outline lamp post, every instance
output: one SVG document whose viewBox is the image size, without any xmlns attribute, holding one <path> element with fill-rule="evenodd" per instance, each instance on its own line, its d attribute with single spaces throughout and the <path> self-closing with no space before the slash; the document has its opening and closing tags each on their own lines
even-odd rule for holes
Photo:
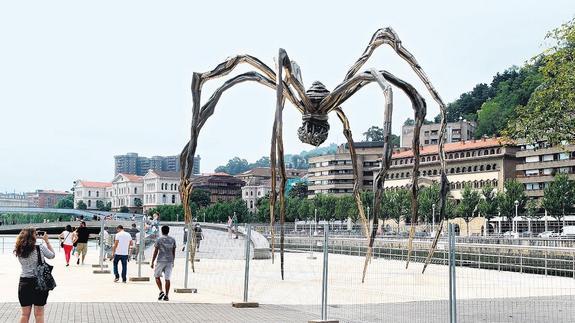
<svg viewBox="0 0 575 323">
<path fill-rule="evenodd" d="M 435 230 L 435 208 L 436 206 L 434 202 L 432 205 L 432 224 L 431 233 L 433 234 Z"/>
<path fill-rule="evenodd" d="M 318 232 L 317 231 L 317 208 L 315 208 L 314 211 L 314 217 L 315 221 L 314 228 L 314 236 L 317 236 Z"/>
<path fill-rule="evenodd" d="M 519 201 L 517 200 L 516 199 L 514 203 L 515 207 L 515 213 L 514 224 L 514 228 L 513 232 L 517 232 L 518 231 L 517 228 L 517 224 L 516 220 L 517 222 L 518 211 Z"/>
<path fill-rule="evenodd" d="M 369 225 L 370 231 L 369 235 L 370 234 L 371 236 L 371 231 L 373 231 L 372 224 L 373 226 L 373 222 L 371 221 L 370 220 L 370 207 L 368 206 L 366 207 L 367 211 L 367 217 Z"/>
</svg>

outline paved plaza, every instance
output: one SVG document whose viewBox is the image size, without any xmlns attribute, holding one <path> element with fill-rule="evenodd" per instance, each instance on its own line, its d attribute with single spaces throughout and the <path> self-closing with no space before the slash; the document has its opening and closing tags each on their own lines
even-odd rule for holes
<svg viewBox="0 0 575 323">
<path fill-rule="evenodd" d="M 244 274 L 243 239 L 229 239 L 224 231 L 205 230 L 205 239 L 198 254 L 200 261 L 195 263 L 195 273 L 190 270 L 188 287 L 198 288 L 196 294 L 182 294 L 170 293 L 170 302 L 157 302 L 158 291 L 152 279 L 148 282 L 114 283 L 112 274 L 93 274 L 91 265 L 98 262 L 98 250 L 93 247 L 89 249 L 87 265 L 64 267 L 63 253 L 57 251 L 56 259 L 49 261 L 55 266 L 54 273 L 58 286 L 50 295 L 46 309 L 48 322 L 301 322 L 318 318 L 320 314 L 322 261 L 321 254 L 316 253 L 316 259 L 308 259 L 308 253 L 287 253 L 285 259 L 285 280 L 281 280 L 279 255 L 273 264 L 270 259 L 251 261 L 249 300 L 259 302 L 262 307 L 254 309 L 234 309 L 230 303 L 242 300 Z M 368 268 L 366 282 L 362 284 L 363 257 L 334 254 L 329 254 L 329 317 L 338 319 L 342 322 L 446 322 L 448 313 L 448 272 L 446 266 L 432 264 L 422 276 L 420 263 L 413 263 L 405 270 L 405 262 L 386 259 L 373 259 Z M 575 314 L 575 279 L 570 278 L 457 267 L 458 316 L 461 322 L 571 322 Z M 20 266 L 16 258 L 8 251 L 0 255 L 0 280 L 0 322 L 14 322 L 19 312 L 17 289 Z M 178 249 L 172 282 L 172 288 L 184 287 L 184 254 Z M 131 260 L 127 276 L 133 277 L 138 275 L 138 265 Z M 173 234 L 181 246 L 182 239 L 181 228 L 173 228 Z M 150 265 L 142 265 L 142 276 L 152 277 Z M 149 261 L 151 249 L 146 252 Z"/>
</svg>

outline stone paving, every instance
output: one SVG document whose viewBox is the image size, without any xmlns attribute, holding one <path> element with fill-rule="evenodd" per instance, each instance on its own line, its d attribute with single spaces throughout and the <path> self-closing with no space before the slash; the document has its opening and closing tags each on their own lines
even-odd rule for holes
<svg viewBox="0 0 575 323">
<path fill-rule="evenodd" d="M 279 257 L 273 265 L 270 260 L 253 260 L 251 266 L 249 301 L 261 302 L 262 306 L 256 309 L 234 309 L 230 304 L 241 299 L 243 288 L 243 251 L 245 240 L 228 239 L 226 232 L 207 230 L 198 255 L 195 274 L 190 271 L 190 287 L 198 288 L 198 294 L 170 294 L 170 303 L 156 301 L 157 289 L 153 281 L 137 283 L 118 284 L 112 283 L 112 276 L 92 274 L 91 264 L 97 263 L 97 249 L 91 248 L 88 255 L 88 265 L 64 267 L 62 253 L 58 252 L 55 259 L 49 262 L 55 266 L 54 273 L 58 286 L 50 295 L 47 308 L 47 322 L 301 322 L 319 318 L 321 297 L 321 257 L 310 261 L 305 253 L 286 253 L 286 278 L 282 281 L 279 275 Z M 330 254 L 329 316 L 345 322 L 447 322 L 448 312 L 447 267 L 434 265 L 422 276 L 420 264 L 412 264 L 407 271 L 404 262 L 385 259 L 373 259 L 369 267 L 365 285 L 360 282 L 363 265 L 362 257 Z M 457 277 L 459 322 L 572 322 L 575 315 L 575 279 L 457 267 Z M 16 292 L 20 267 L 14 256 L 5 252 L 0 259 L 0 322 L 15 322 L 19 314 Z M 183 287 L 183 254 L 180 250 L 182 241 L 182 228 L 173 228 L 171 234 L 176 238 L 179 245 L 172 287 Z M 129 264 L 129 277 L 137 275 L 137 265 L 132 260 Z M 144 276 L 150 277 L 152 272 L 148 264 L 141 268 Z"/>
</svg>

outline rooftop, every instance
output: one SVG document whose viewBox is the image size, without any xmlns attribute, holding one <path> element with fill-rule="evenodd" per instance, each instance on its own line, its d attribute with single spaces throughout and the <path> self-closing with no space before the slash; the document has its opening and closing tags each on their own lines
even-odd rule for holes
<svg viewBox="0 0 575 323">
<path fill-rule="evenodd" d="M 452 143 L 445 143 L 444 148 L 445 152 L 449 152 L 465 150 L 485 148 L 492 147 L 499 147 L 504 145 L 502 138 L 483 138 L 481 139 L 464 141 Z M 420 155 L 430 155 L 438 153 L 438 145 L 432 145 L 420 147 Z M 393 153 L 392 158 L 412 157 L 413 155 L 412 149 L 404 149 Z"/>
</svg>

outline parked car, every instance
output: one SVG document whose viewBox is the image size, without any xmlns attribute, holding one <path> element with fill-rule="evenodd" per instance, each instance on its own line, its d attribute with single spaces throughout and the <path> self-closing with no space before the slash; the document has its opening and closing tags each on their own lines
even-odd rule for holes
<svg viewBox="0 0 575 323">
<path fill-rule="evenodd" d="M 575 226 L 564 226 L 563 228 L 560 236 L 562 237 L 569 238 L 575 238 Z"/>
<path fill-rule="evenodd" d="M 509 231 L 507 231 L 503 233 L 503 237 L 513 238 L 517 238 L 519 237 L 519 233 L 517 232 Z"/>
<path fill-rule="evenodd" d="M 538 237 L 543 238 L 549 238 L 554 236 L 556 234 L 552 231 L 545 231 L 540 233 L 539 232 Z"/>
</svg>

